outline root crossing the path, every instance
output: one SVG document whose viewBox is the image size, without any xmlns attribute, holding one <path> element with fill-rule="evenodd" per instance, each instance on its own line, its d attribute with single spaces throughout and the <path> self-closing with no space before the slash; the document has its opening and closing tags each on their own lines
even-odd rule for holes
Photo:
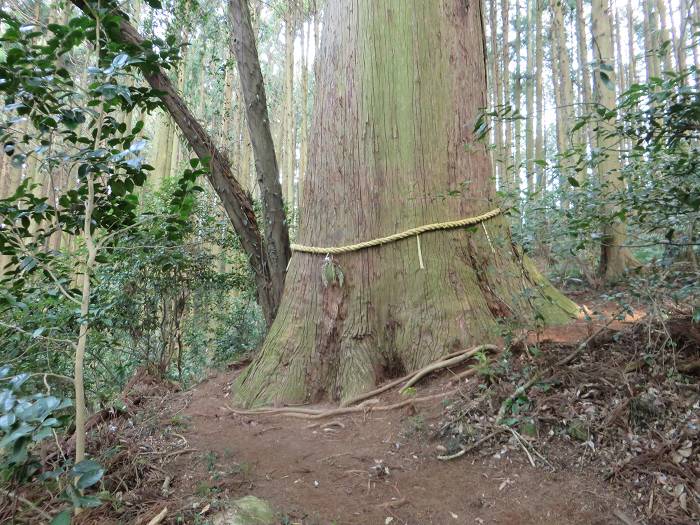
<svg viewBox="0 0 700 525">
<path fill-rule="evenodd" d="M 430 364 L 417 371 L 395 380 L 374 390 L 367 392 L 348 401 L 338 408 L 330 409 L 315 409 L 299 407 L 264 408 L 248 410 L 223 407 L 228 411 L 240 415 L 276 415 L 306 419 L 321 419 L 350 413 L 393 410 L 417 403 L 429 401 L 452 394 L 457 390 L 450 391 L 423 397 L 414 397 L 393 404 L 374 406 L 378 401 L 374 397 L 400 384 L 404 383 L 399 392 L 403 394 L 410 388 L 426 376 L 433 372 L 461 364 L 481 352 L 497 352 L 500 348 L 491 344 L 484 344 L 450 354 L 445 358 Z M 361 404 L 355 406 L 356 402 Z M 465 375 L 460 373 L 460 377 Z"/>
</svg>

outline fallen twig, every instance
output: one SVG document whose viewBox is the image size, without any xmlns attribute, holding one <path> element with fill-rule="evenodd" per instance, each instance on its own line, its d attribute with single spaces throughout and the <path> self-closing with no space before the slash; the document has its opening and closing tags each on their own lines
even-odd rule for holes
<svg viewBox="0 0 700 525">
<path fill-rule="evenodd" d="M 500 427 L 489 434 L 478 440 L 468 447 L 464 447 L 459 451 L 453 454 L 449 455 L 442 455 L 436 456 L 438 460 L 446 461 L 458 458 L 473 450 L 485 442 L 489 440 L 499 434 L 506 431 L 508 427 Z"/>
<path fill-rule="evenodd" d="M 36 512 L 40 515 L 45 519 L 51 521 L 53 517 L 46 512 L 35 504 L 22 496 L 12 491 L 8 491 L 0 488 L 0 494 L 4 494 L 8 497 L 13 498 L 22 503 Z"/>
<path fill-rule="evenodd" d="M 567 365 L 585 351 L 591 341 L 601 333 L 608 328 L 608 326 L 617 319 L 618 313 L 610 318 L 610 320 L 585 340 L 569 355 L 550 366 L 536 373 L 524 384 L 520 386 L 501 404 L 497 417 L 497 422 L 502 420 L 508 407 L 520 396 L 540 381 L 544 376 L 549 374 L 557 368 Z"/>
<path fill-rule="evenodd" d="M 166 517 L 168 510 L 167 506 L 162 509 L 160 513 L 150 520 L 147 525 L 156 525 L 162 521 Z"/>
</svg>

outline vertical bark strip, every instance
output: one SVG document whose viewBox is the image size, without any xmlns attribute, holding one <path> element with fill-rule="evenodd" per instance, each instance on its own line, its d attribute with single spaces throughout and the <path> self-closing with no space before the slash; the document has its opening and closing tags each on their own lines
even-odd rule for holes
<svg viewBox="0 0 700 525">
<path fill-rule="evenodd" d="M 525 133 L 526 153 L 526 169 L 527 191 L 531 194 L 535 191 L 534 166 L 533 162 L 535 149 L 534 140 L 534 122 L 535 118 L 534 111 L 534 78 L 535 56 L 535 37 L 534 39 L 537 14 L 541 12 L 539 0 L 528 0 L 527 23 L 528 30 L 526 34 L 527 57 L 525 85 L 525 95 L 527 116 Z"/>
<path fill-rule="evenodd" d="M 537 4 L 537 12 L 535 26 L 535 66 L 536 70 L 535 87 L 535 158 L 539 160 L 545 160 L 544 141 L 544 114 L 543 110 L 544 100 L 543 91 L 544 71 L 543 67 L 544 61 L 543 31 L 542 28 L 542 10 L 540 4 L 541 0 L 536 0 Z M 535 168 L 536 172 L 536 188 L 543 191 L 539 196 L 543 196 L 546 185 L 545 167 L 537 163 Z"/>
<path fill-rule="evenodd" d="M 233 42 L 239 75 L 245 102 L 248 126 L 262 200 L 263 214 L 265 219 L 264 230 L 268 269 L 271 281 L 271 291 L 275 304 L 279 304 L 284 285 L 287 264 L 290 257 L 289 236 L 276 157 L 270 129 L 265 90 L 247 0 L 229 0 L 229 9 L 234 31 Z"/>
<path fill-rule="evenodd" d="M 509 107 L 511 103 L 510 96 L 510 53 L 509 30 L 510 26 L 509 19 L 509 0 L 502 0 L 501 5 L 501 30 L 502 36 L 501 53 L 502 103 L 505 107 Z M 502 184 L 507 191 L 512 191 L 511 177 L 510 172 L 512 141 L 512 128 L 511 119 L 506 119 L 504 127 L 504 138 L 502 150 L 503 167 L 502 180 Z"/>
<path fill-rule="evenodd" d="M 595 63 L 594 74 L 594 91 L 596 104 L 608 109 L 614 108 L 616 104 L 615 88 L 616 82 L 612 27 L 612 19 L 610 11 L 609 0 L 592 0 L 591 23 Z M 599 274 L 609 281 L 619 278 L 627 268 L 636 263 L 627 249 L 623 247 L 626 239 L 625 223 L 614 217 L 618 209 L 607 200 L 603 200 L 602 213 L 611 222 L 603 228 Z M 610 135 L 610 128 L 603 123 L 598 126 L 597 135 L 597 146 L 601 152 L 602 158 L 597 167 L 599 177 L 605 191 L 611 194 L 624 190 L 624 183 L 621 176 L 621 163 L 614 137 Z"/>
<path fill-rule="evenodd" d="M 424 224 L 477 215 L 497 205 L 487 148 L 473 139 L 473 125 L 486 101 L 486 70 L 481 3 L 475 0 L 391 0 L 330 0 L 326 6 L 310 143 L 309 174 L 304 188 L 299 228 L 299 244 L 337 246 L 375 238 Z M 420 267 L 415 238 L 334 257 L 332 267 L 341 269 L 344 278 L 328 278 L 329 263 L 321 256 L 296 252 L 292 257 L 282 304 L 262 349 L 248 369 L 236 379 L 234 401 L 245 406 L 348 398 L 374 387 L 377 382 L 408 370 L 415 370 L 457 348 L 498 340 L 503 331 L 542 316 L 546 322 L 565 321 L 577 308 L 542 279 L 511 243 L 506 218 L 497 218 L 478 228 L 436 232 L 420 236 L 424 269 Z"/>
<path fill-rule="evenodd" d="M 573 90 L 570 61 L 568 51 L 565 21 L 563 6 L 560 1 L 556 0 L 551 3 L 552 15 L 553 48 L 558 68 L 559 90 L 559 99 L 557 107 L 557 147 L 560 158 L 559 168 L 560 180 L 560 185 L 564 184 L 567 177 L 571 175 L 573 158 L 565 155 L 569 147 L 570 133 L 574 118 L 573 103 Z M 567 209 L 568 205 L 566 199 L 562 199 L 562 207 Z"/>
<path fill-rule="evenodd" d="M 578 66 L 580 73 L 580 91 L 581 107 L 578 115 L 584 115 L 589 113 L 592 98 L 591 93 L 591 85 L 590 62 L 588 56 L 589 49 L 587 36 L 588 32 L 587 26 L 583 9 L 583 0 L 576 0 L 576 26 L 577 46 Z M 593 142 L 592 129 L 587 123 L 582 130 L 580 142 L 588 146 L 592 146 Z"/>
</svg>

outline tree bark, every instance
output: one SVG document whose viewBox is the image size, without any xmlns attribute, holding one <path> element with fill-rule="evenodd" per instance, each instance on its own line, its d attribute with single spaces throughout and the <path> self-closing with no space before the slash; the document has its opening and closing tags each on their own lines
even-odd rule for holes
<svg viewBox="0 0 700 525">
<path fill-rule="evenodd" d="M 612 27 L 612 18 L 610 12 L 609 0 L 592 0 L 591 27 L 595 62 L 594 75 L 594 92 L 596 103 L 610 110 L 616 106 L 615 86 L 616 82 Z M 625 223 L 614 217 L 618 209 L 605 197 L 602 207 L 603 216 L 611 222 L 603 227 L 599 274 L 607 280 L 614 280 L 620 277 L 628 268 L 636 263 L 627 249 L 623 247 L 626 239 Z M 597 167 L 600 180 L 605 192 L 611 195 L 624 190 L 624 183 L 621 179 L 621 164 L 614 137 L 610 135 L 610 126 L 602 122 L 597 128 L 597 145 L 602 158 Z M 603 74 L 608 80 L 604 81 Z"/>
<path fill-rule="evenodd" d="M 501 54 L 502 104 L 506 107 L 510 106 L 510 54 L 509 31 L 510 26 L 509 19 L 509 0 L 502 0 L 501 5 L 501 29 L 502 37 Z M 501 181 L 506 191 L 513 191 L 510 166 L 512 153 L 512 126 L 511 119 L 506 119 L 504 127 L 504 137 L 502 149 L 502 170 Z"/>
<path fill-rule="evenodd" d="M 263 215 L 265 219 L 264 232 L 272 294 L 275 304 L 279 304 L 284 286 L 287 265 L 291 254 L 289 246 L 289 236 L 276 157 L 270 129 L 265 90 L 247 0 L 229 0 L 229 9 L 235 33 L 234 44 L 239 75 L 246 107 L 246 114 L 248 126 L 262 200 Z"/>
<path fill-rule="evenodd" d="M 667 12 L 664 0 L 656 0 L 656 9 L 659 23 L 657 40 L 659 48 L 659 52 L 662 58 L 665 72 L 673 71 L 673 65 L 671 53 L 673 46 L 669 34 L 667 22 Z"/>
<path fill-rule="evenodd" d="M 627 14 L 628 39 L 627 41 L 629 66 L 628 73 L 629 82 L 630 86 L 638 82 L 637 76 L 636 65 L 637 59 L 635 49 L 634 18 L 634 13 L 632 7 L 632 0 L 628 0 L 626 8 Z"/>
<path fill-rule="evenodd" d="M 647 82 L 655 77 L 659 77 L 659 62 L 657 52 L 657 37 L 656 18 L 653 8 L 654 0 L 643 0 L 644 6 L 644 41 Z"/>
<path fill-rule="evenodd" d="M 514 156 L 513 160 L 515 168 L 513 174 L 513 179 L 512 184 L 514 192 L 519 196 L 520 194 L 522 153 L 521 149 L 522 141 L 522 117 L 521 113 L 522 107 L 522 77 L 521 64 L 522 30 L 521 32 L 522 22 L 520 12 L 520 0 L 516 4 L 515 29 L 516 36 L 515 43 L 515 55 L 516 67 L 513 92 L 514 104 L 514 110 L 517 117 L 514 124 Z"/>
<path fill-rule="evenodd" d="M 293 3 L 289 3 L 285 16 L 285 60 L 284 89 L 283 150 L 283 175 L 285 196 L 287 207 L 290 213 L 294 211 L 294 183 L 296 154 L 295 141 L 294 89 L 294 64 L 295 18 L 295 11 Z"/>
<path fill-rule="evenodd" d="M 569 147 L 570 133 L 574 119 L 573 102 L 573 88 L 571 76 L 571 69 L 567 43 L 565 20 L 562 2 L 554 0 L 551 4 L 552 13 L 553 53 L 553 61 L 556 60 L 558 68 L 559 98 L 557 109 L 557 148 L 560 159 L 559 164 L 560 186 L 563 186 L 564 182 L 572 173 L 572 165 L 573 157 L 565 155 Z M 562 208 L 568 208 L 568 199 L 562 198 Z"/>
<path fill-rule="evenodd" d="M 301 68 L 301 122 L 300 147 L 299 180 L 297 184 L 297 202 L 301 202 L 301 196 L 303 189 L 304 179 L 307 171 L 308 159 L 308 100 L 309 96 L 308 83 L 308 48 L 311 39 L 306 28 L 311 26 L 302 21 L 300 33 L 302 55 Z"/>
<path fill-rule="evenodd" d="M 501 82 L 499 60 L 500 54 L 498 50 L 498 26 L 497 5 L 496 0 L 490 0 L 489 8 L 490 30 L 490 52 L 488 57 L 491 74 L 489 81 L 488 90 L 491 96 L 491 107 L 500 113 L 500 107 Z M 503 152 L 503 122 L 501 118 L 496 117 L 493 126 L 493 142 L 494 146 L 493 157 L 495 160 L 494 167 L 494 171 L 497 181 L 502 181 L 503 173 L 503 164 L 502 160 Z"/>
<path fill-rule="evenodd" d="M 527 42 L 527 55 L 525 89 L 525 96 L 527 116 L 525 133 L 526 153 L 526 170 L 527 190 L 530 195 L 535 191 L 534 166 L 534 121 L 535 117 L 534 112 L 534 78 L 535 56 L 535 32 L 532 28 L 536 26 L 536 21 L 537 13 L 540 11 L 539 0 L 528 0 L 527 4 L 528 30 L 526 34 Z"/>
<path fill-rule="evenodd" d="M 272 323 L 278 307 L 284 285 L 284 272 L 289 256 L 289 240 L 276 164 L 270 137 L 264 93 L 257 55 L 254 53 L 259 79 L 256 92 L 259 98 L 247 101 L 249 127 L 257 132 L 256 137 L 269 138 L 257 144 L 256 165 L 263 195 L 263 215 L 265 222 L 265 236 L 267 242 L 263 243 L 261 234 L 250 198 L 233 175 L 227 157 L 216 147 L 216 143 L 195 118 L 176 91 L 169 78 L 162 69 L 144 70 L 144 77 L 151 87 L 162 92 L 163 103 L 199 159 L 209 159 L 209 179 L 219 197 L 249 259 L 255 278 L 258 300 L 268 325 Z M 143 48 L 143 40 L 124 15 L 120 17 L 120 34 L 111 36 L 125 44 Z M 254 52 L 255 44 L 246 7 L 247 30 L 239 39 L 239 46 Z M 93 12 L 84 0 L 70 0 L 73 4 L 90 17 Z M 255 76 L 253 64 L 242 66 L 239 60 L 239 68 L 245 68 L 246 79 L 250 80 Z M 244 0 L 232 0 L 239 3 Z"/>
<path fill-rule="evenodd" d="M 436 0 L 378 2 L 374 0 L 330 0 L 326 6 L 310 146 L 309 171 L 299 223 L 299 242 L 306 245 L 338 246 L 379 237 L 420 225 L 478 215 L 498 205 L 487 148 L 474 140 L 473 125 L 486 101 L 485 45 L 480 1 Z M 380 380 L 422 367 L 458 348 L 499 340 L 501 333 L 541 318 L 548 323 L 566 321 L 577 307 L 550 286 L 511 242 L 506 218 L 500 217 L 471 230 L 456 229 L 421 235 L 421 266 L 415 237 L 323 260 L 324 256 L 294 252 L 281 307 L 262 349 L 249 368 L 236 379 L 234 402 L 248 407 L 272 403 L 300 403 L 324 399 L 343 400 L 374 388 Z"/>
<path fill-rule="evenodd" d="M 541 0 L 535 0 L 537 12 L 535 22 L 535 65 L 536 75 L 534 80 L 535 86 L 535 158 L 541 160 L 545 160 L 544 141 L 544 114 L 543 110 L 544 100 L 543 86 L 544 72 L 543 66 L 544 62 L 543 30 Z M 536 164 L 534 168 L 536 172 L 536 188 L 540 191 L 539 195 L 543 196 L 546 189 L 546 177 L 544 165 Z"/>
<path fill-rule="evenodd" d="M 591 92 L 591 85 L 590 62 L 588 56 L 588 51 L 587 26 L 583 9 L 583 0 L 576 0 L 576 23 L 577 45 L 578 66 L 580 73 L 579 81 L 581 86 L 580 91 L 581 104 L 579 116 L 587 114 L 591 109 L 590 104 L 592 99 Z M 584 143 L 584 146 L 592 146 L 593 142 L 592 129 L 587 123 L 581 131 L 580 143 Z M 585 172 L 583 172 L 582 177 L 585 176 Z"/>
</svg>

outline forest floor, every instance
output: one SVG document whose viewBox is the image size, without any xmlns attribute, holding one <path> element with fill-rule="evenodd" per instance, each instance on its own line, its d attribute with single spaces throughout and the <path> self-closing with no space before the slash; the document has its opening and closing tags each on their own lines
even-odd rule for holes
<svg viewBox="0 0 700 525">
<path fill-rule="evenodd" d="M 694 524 L 700 515 L 699 402 L 698 376 L 663 373 L 670 361 L 694 374 L 700 354 L 700 328 L 684 315 L 654 323 L 637 314 L 612 323 L 608 320 L 616 307 L 588 295 L 573 298 L 587 304 L 594 320 L 582 320 L 529 335 L 529 344 L 505 359 L 482 365 L 477 375 L 459 382 L 451 378 L 467 365 L 433 374 L 416 385 L 415 397 L 456 390 L 445 398 L 382 412 L 370 410 L 315 421 L 278 415 L 238 415 L 229 410 L 231 383 L 241 366 L 217 372 L 190 390 L 180 392 L 142 376 L 127 392 L 127 414 L 95 427 L 91 442 L 94 453 L 117 450 L 104 483 L 115 496 L 112 502 L 78 516 L 81 523 L 147 523 L 167 506 L 164 523 L 207 523 L 233 499 L 252 494 L 271 503 L 282 524 L 626 524 Z M 533 388 L 515 399 L 508 412 L 512 430 L 496 424 L 499 407 L 535 370 L 549 370 Z M 550 368 L 596 333 L 584 352 L 569 364 Z M 381 405 L 406 399 L 393 389 L 379 396 Z M 449 461 L 437 459 L 462 450 L 466 453 Z"/>
</svg>

